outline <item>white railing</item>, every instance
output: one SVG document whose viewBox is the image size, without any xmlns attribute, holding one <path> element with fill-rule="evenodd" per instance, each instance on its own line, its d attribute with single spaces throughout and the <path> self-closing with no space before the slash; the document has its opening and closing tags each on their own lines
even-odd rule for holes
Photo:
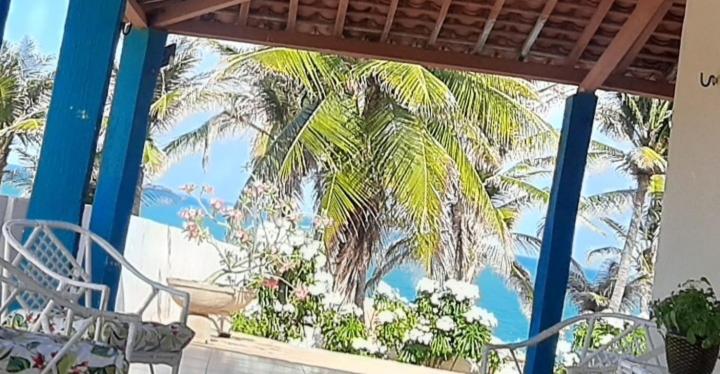
<svg viewBox="0 0 720 374">
<path fill-rule="evenodd" d="M 481 364 L 481 373 L 488 374 L 490 354 L 494 352 L 508 352 L 511 362 L 518 373 L 523 373 L 522 364 L 518 356 L 519 351 L 523 351 L 530 347 L 534 347 L 558 335 L 564 330 L 582 323 L 587 323 L 587 330 L 583 344 L 579 352 L 575 352 L 578 356 L 578 362 L 568 369 L 573 373 L 596 373 L 605 371 L 614 372 L 620 360 L 629 360 L 639 363 L 646 363 L 653 366 L 663 367 L 664 345 L 659 337 L 659 332 L 655 323 L 638 317 L 616 313 L 595 313 L 576 316 L 556 324 L 533 337 L 521 342 L 505 344 L 490 344 L 485 347 Z M 591 347 L 593 332 L 600 319 L 616 319 L 624 321 L 628 326 L 618 335 L 598 348 Z M 647 339 L 647 346 L 645 352 L 639 356 L 633 356 L 632 347 L 622 346 L 623 339 L 638 331 L 643 331 Z"/>
</svg>

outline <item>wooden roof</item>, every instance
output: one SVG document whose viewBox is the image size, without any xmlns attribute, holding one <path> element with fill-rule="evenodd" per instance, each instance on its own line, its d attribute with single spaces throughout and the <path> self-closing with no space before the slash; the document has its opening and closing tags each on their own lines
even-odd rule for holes
<svg viewBox="0 0 720 374">
<path fill-rule="evenodd" d="M 673 96 L 685 4 L 683 0 L 128 0 L 127 20 L 136 26 L 165 29 L 173 33 L 260 44 L 291 47 L 337 53 L 360 57 L 382 58 L 423 64 L 434 67 L 460 69 L 577 85 L 585 92 L 602 88 L 666 98 Z"/>
</svg>

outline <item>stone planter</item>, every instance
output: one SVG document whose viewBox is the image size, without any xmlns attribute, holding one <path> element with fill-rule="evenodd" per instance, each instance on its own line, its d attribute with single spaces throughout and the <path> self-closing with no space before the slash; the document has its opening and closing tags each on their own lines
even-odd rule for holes
<svg viewBox="0 0 720 374">
<path fill-rule="evenodd" d="M 238 290 L 228 287 L 211 284 L 200 281 L 179 279 L 177 278 L 168 278 L 167 282 L 169 286 L 189 293 L 190 297 L 189 314 L 204 317 L 212 321 L 220 336 L 229 336 L 222 327 L 223 321 L 234 314 L 242 310 L 251 302 L 255 299 L 256 295 L 251 290 Z M 179 300 L 174 297 L 174 301 L 178 304 Z M 220 322 L 220 326 L 215 319 L 211 317 L 217 318 Z"/>
</svg>

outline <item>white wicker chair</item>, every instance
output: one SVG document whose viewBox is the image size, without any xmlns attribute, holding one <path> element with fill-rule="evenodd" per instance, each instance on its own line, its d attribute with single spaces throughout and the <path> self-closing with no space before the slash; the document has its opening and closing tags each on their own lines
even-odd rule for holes
<svg viewBox="0 0 720 374">
<path fill-rule="evenodd" d="M 31 276 L 43 286 L 57 288 L 62 279 L 65 286 L 64 292 L 70 300 L 84 300 L 85 305 L 91 305 L 92 299 L 88 284 L 93 277 L 92 258 L 96 251 L 102 251 L 121 266 L 124 276 L 134 276 L 149 287 L 149 293 L 138 310 L 131 313 L 141 319 L 149 305 L 160 292 L 165 292 L 178 301 L 181 308 L 180 315 L 176 322 L 170 325 L 163 325 L 144 321 L 134 332 L 125 325 L 125 330 L 118 334 L 111 335 L 121 340 L 126 349 L 126 359 L 131 363 L 148 363 L 152 372 L 154 364 L 163 364 L 171 366 L 173 373 L 178 373 L 182 354 L 182 349 L 194 333 L 187 326 L 189 307 L 189 294 L 169 287 L 149 279 L 132 266 L 123 256 L 106 241 L 97 235 L 79 226 L 65 222 L 34 220 L 9 220 L 3 226 L 3 234 L 5 238 L 5 259 L 13 265 L 31 271 Z M 168 342 L 165 335 L 160 338 L 160 333 L 176 335 L 178 330 L 183 341 L 168 349 L 162 346 L 162 342 Z M 21 304 L 24 309 L 35 310 L 34 299 L 26 298 Z M 68 250 L 62 239 L 66 242 L 73 240 L 77 243 L 77 251 Z M 101 299 L 99 310 L 106 310 L 108 290 L 104 290 L 105 296 Z M 151 338 L 152 343 L 145 344 L 143 336 Z M 72 282 L 78 282 L 74 288 Z M 105 324 L 102 329 L 108 329 Z"/>
<path fill-rule="evenodd" d="M 4 326 L 0 328 L 0 345 L 4 359 L 13 359 L 12 355 L 17 354 L 16 360 L 38 359 L 38 355 L 52 353 L 42 359 L 50 359 L 39 367 L 40 374 L 55 373 L 63 360 L 68 357 L 71 364 L 87 365 L 97 350 L 104 352 L 102 357 L 98 355 L 95 363 L 113 366 L 119 374 L 127 371 L 126 352 L 110 347 L 99 341 L 101 325 L 110 321 L 129 325 L 128 341 L 132 341 L 141 322 L 138 316 L 117 313 L 85 307 L 77 303 L 78 297 L 70 295 L 87 295 L 91 297 L 94 292 L 99 292 L 101 300 L 106 300 L 110 290 L 104 286 L 81 282 L 62 277 L 54 277 L 55 288 L 38 283 L 38 274 L 21 259 L 15 265 L 0 258 L 0 284 L 3 294 L 0 310 Z M 24 320 L 27 324 L 23 330 L 16 330 L 8 317 L 17 306 L 34 311 L 32 321 L 26 313 Z M 62 322 L 63 326 L 56 326 L 54 322 Z M 0 372 L 5 372 L 6 367 L 0 367 Z"/>
<path fill-rule="evenodd" d="M 664 344 L 658 341 L 660 336 L 655 323 L 651 321 L 628 315 L 616 313 L 593 313 L 580 315 L 561 322 L 545 330 L 539 334 L 527 340 L 515 343 L 505 344 L 490 344 L 485 347 L 481 364 L 481 373 L 488 373 L 489 356 L 491 352 L 507 352 L 515 370 L 519 373 L 523 372 L 523 366 L 518 353 L 545 341 L 580 323 L 586 323 L 588 330 L 580 352 L 576 352 L 578 356 L 578 362 L 568 369 L 568 373 L 615 373 L 622 372 L 619 364 L 624 361 L 645 365 L 653 372 L 665 372 L 664 365 Z M 597 322 L 602 319 L 616 319 L 624 321 L 626 325 L 625 329 L 617 336 L 596 350 L 591 347 L 593 332 Z M 646 352 L 639 356 L 634 356 L 628 350 L 634 347 L 624 347 L 621 343 L 622 339 L 637 331 L 644 331 L 647 337 L 647 347 Z"/>
</svg>

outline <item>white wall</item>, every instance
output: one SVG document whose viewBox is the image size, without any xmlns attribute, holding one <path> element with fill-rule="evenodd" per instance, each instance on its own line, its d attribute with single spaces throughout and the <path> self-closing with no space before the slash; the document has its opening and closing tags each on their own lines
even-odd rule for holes
<svg viewBox="0 0 720 374">
<path fill-rule="evenodd" d="M 191 280 L 202 280 L 218 269 L 220 257 L 210 244 L 197 244 L 186 239 L 181 229 L 161 224 L 141 217 L 133 216 L 130 223 L 124 255 L 138 270 L 150 279 L 166 284 L 169 277 L 181 278 Z M 141 306 L 149 292 L 138 279 L 128 274 L 122 273 L 116 308 L 120 311 L 135 311 Z M 166 322 L 179 316 L 179 308 L 166 294 L 161 294 L 149 307 L 144 317 L 149 320 Z M 29 200 L 21 198 L 10 198 L 0 195 L 0 224 L 11 218 L 25 218 Z M 191 318 L 191 326 L 201 335 L 206 336 L 210 325 L 201 319 Z M 90 206 L 86 206 L 85 214 L 83 218 L 83 226 L 88 227 L 90 215 Z M 0 249 L 4 246 L 1 234 L 0 236 Z"/>
<path fill-rule="evenodd" d="M 680 283 L 691 278 L 708 277 L 720 292 L 720 86 L 702 87 L 700 81 L 700 73 L 720 75 L 720 24 L 717 19 L 720 14 L 720 0 L 689 0 L 687 5 L 680 56 L 669 157 L 669 164 L 654 292 L 656 298 L 666 295 Z"/>
</svg>

